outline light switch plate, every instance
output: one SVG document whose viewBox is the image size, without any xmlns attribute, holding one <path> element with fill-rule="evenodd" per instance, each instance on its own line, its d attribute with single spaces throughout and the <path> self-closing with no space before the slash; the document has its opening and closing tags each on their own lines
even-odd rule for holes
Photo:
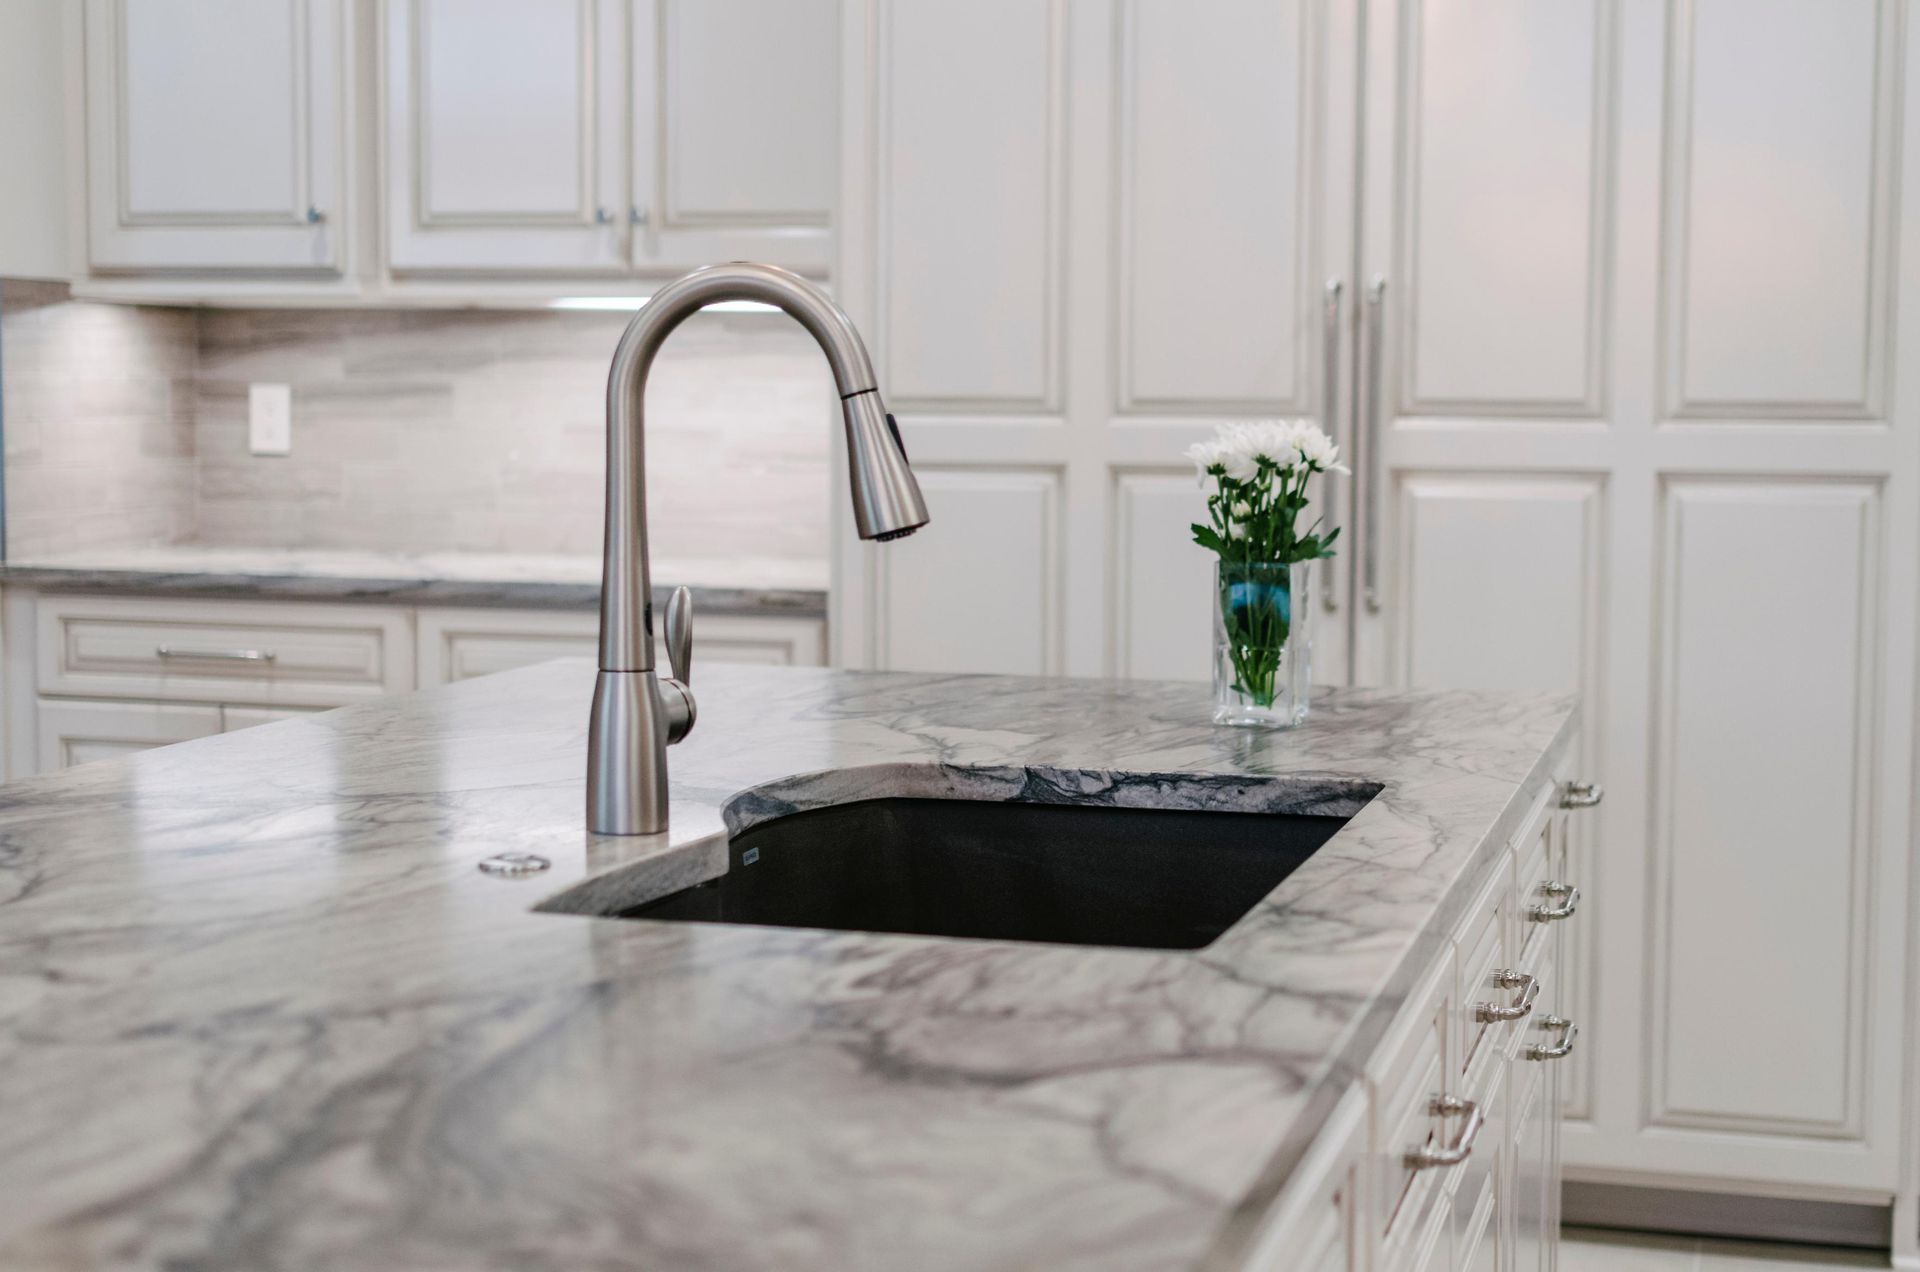
<svg viewBox="0 0 1920 1272">
<path fill-rule="evenodd" d="M 249 386 L 249 449 L 253 455 L 285 456 L 291 453 L 291 386 L 286 384 L 254 383 Z"/>
</svg>

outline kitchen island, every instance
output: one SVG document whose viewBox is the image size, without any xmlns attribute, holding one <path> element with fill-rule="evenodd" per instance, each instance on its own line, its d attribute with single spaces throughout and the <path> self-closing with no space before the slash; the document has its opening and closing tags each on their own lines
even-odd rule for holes
<svg viewBox="0 0 1920 1272">
<path fill-rule="evenodd" d="M 1397 1059 L 1408 1013 L 1446 985 L 1435 1082 L 1472 1081 L 1474 1031 L 1454 1013 L 1455 951 L 1492 895 L 1509 952 L 1532 948 L 1511 903 L 1538 810 L 1552 805 L 1575 711 L 1568 698 L 1456 692 L 1323 691 L 1307 727 L 1279 735 L 1213 727 L 1200 685 L 724 667 L 700 669 L 701 724 L 671 755 L 671 830 L 656 838 L 588 838 L 581 829 L 590 663 L 565 660 L 0 786 L 0 1264 L 9 1268 L 1162 1268 L 1290 1266 L 1260 1252 L 1336 1114 L 1377 1085 L 1376 1124 L 1395 1114 Z M 725 871 L 727 832 L 786 811 L 886 794 L 1296 811 L 1352 820 L 1217 941 L 1190 952 L 601 919 Z M 1365 1194 L 1340 1200 L 1352 1231 L 1442 1231 L 1441 1202 L 1473 1187 L 1471 1165 L 1423 1193 L 1396 1183 L 1397 1158 L 1358 1170 Z M 475 869 L 502 852 L 547 857 L 547 872 L 505 879 Z"/>
</svg>

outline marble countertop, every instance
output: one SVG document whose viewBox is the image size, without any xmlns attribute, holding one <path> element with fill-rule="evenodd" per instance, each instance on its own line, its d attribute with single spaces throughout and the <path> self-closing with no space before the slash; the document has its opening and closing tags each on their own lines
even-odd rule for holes
<svg viewBox="0 0 1920 1272">
<path fill-rule="evenodd" d="M 0 786 L 0 1265 L 12 1269 L 187 1267 L 202 1269 L 1179 1269 L 1227 1265 L 1466 903 L 1467 887 L 1512 833 L 1571 735 L 1567 698 L 1456 692 L 1324 691 L 1307 726 L 1282 735 L 1213 728 L 1198 685 L 710 666 L 699 674 L 700 727 L 672 753 L 672 830 L 639 840 L 582 833 L 584 733 L 593 667 L 562 661 Z M 724 833 L 785 810 L 892 792 L 1346 813 L 1380 789 L 1316 855 L 1207 949 L 1164 952 L 594 918 L 724 870 Z M 553 870 L 522 880 L 481 875 L 475 863 L 502 850 L 545 854 Z"/>
<path fill-rule="evenodd" d="M 0 579 L 53 590 L 121 591 L 157 594 L 588 609 L 598 605 L 601 560 L 596 556 L 449 552 L 417 554 L 395 552 L 230 548 L 180 545 L 96 550 L 9 561 L 0 566 Z M 825 615 L 828 581 L 826 563 L 777 558 L 658 559 L 650 564 L 656 590 L 684 584 L 694 589 L 698 612 Z"/>
</svg>

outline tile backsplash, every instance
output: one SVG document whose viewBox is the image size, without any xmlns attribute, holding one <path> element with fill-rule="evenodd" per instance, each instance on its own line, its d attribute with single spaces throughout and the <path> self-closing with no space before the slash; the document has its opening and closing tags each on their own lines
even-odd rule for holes
<svg viewBox="0 0 1920 1272">
<path fill-rule="evenodd" d="M 189 541 L 214 546 L 599 554 L 606 370 L 627 313 L 532 311 L 149 309 L 74 302 L 9 281 L 0 365 L 5 391 L 9 555 L 16 558 L 97 547 Z M 830 431 L 837 420 L 831 379 L 813 341 L 782 314 L 705 314 L 692 319 L 667 342 L 654 367 L 647 400 L 649 509 L 655 555 L 677 559 L 745 556 L 824 561 L 828 553 Z M 247 389 L 250 382 L 289 383 L 293 396 L 293 454 L 262 458 L 247 453 Z"/>
<path fill-rule="evenodd" d="M 0 418 L 5 430 L 6 554 L 15 558 L 94 548 L 178 543 L 192 538 L 195 522 L 194 380 L 197 323 L 191 311 L 111 306 L 70 301 L 64 284 L 8 281 L 0 285 Z"/>
</svg>

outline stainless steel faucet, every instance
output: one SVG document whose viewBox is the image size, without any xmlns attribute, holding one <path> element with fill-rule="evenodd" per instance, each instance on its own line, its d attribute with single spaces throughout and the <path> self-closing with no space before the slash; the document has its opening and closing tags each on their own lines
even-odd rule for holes
<svg viewBox="0 0 1920 1272">
<path fill-rule="evenodd" d="M 662 681 L 655 674 L 645 499 L 643 406 L 646 380 L 659 346 L 682 321 L 706 305 L 741 300 L 770 303 L 794 317 L 817 340 L 831 367 L 843 411 L 856 530 L 862 539 L 886 541 L 907 535 L 929 521 L 922 495 L 907 463 L 896 425 L 884 407 L 865 346 L 846 314 L 817 288 L 786 270 L 760 264 L 734 263 L 694 271 L 660 288 L 635 315 L 614 352 L 607 389 L 607 478 L 598 675 L 590 720 L 586 823 L 593 834 L 651 834 L 667 828 L 668 800 L 666 748 L 689 733 L 697 715 L 690 686 L 691 596 L 681 587 L 667 606 L 666 635 L 673 677 Z"/>
</svg>

